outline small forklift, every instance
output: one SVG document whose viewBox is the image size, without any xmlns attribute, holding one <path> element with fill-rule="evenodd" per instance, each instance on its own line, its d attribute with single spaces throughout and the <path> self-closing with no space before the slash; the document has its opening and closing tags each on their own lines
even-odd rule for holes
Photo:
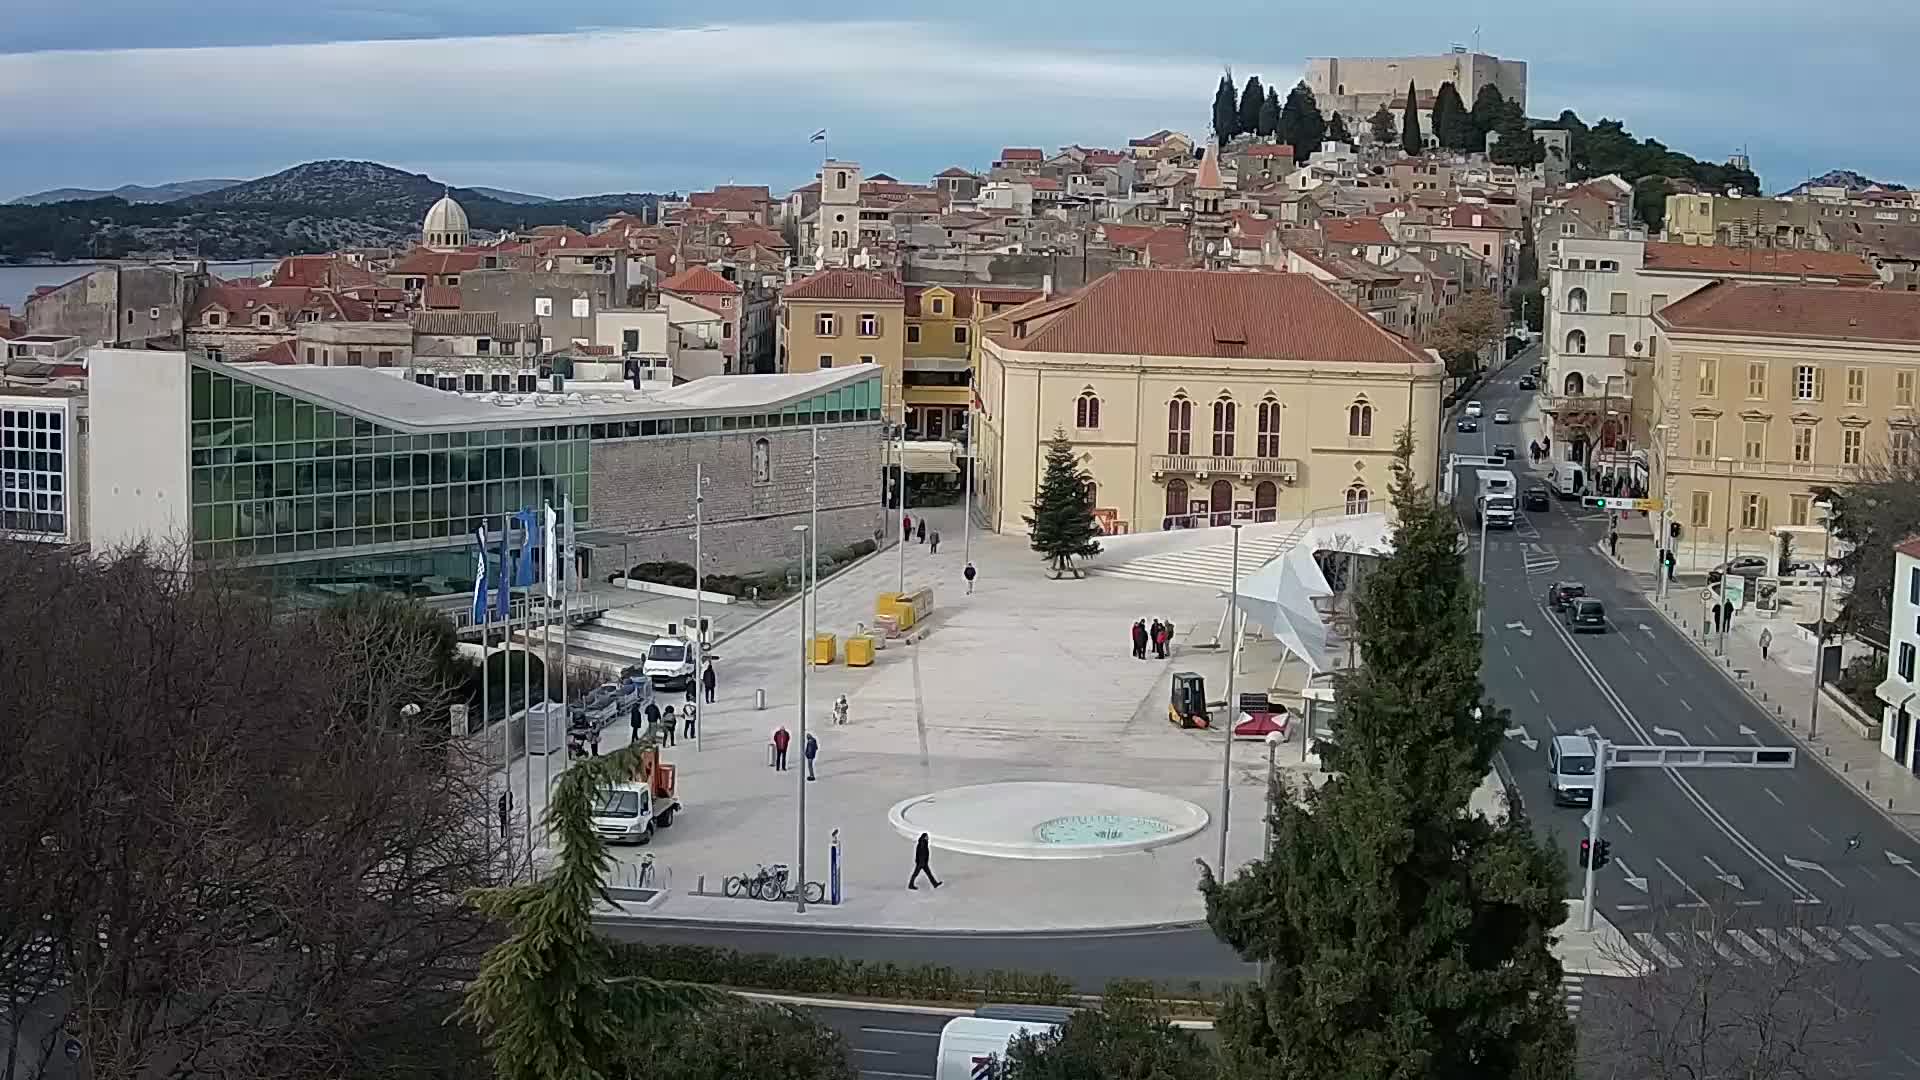
<svg viewBox="0 0 1920 1080">
<path fill-rule="evenodd" d="M 1175 672 L 1172 677 L 1169 719 L 1174 726 L 1185 729 L 1203 729 L 1212 727 L 1206 699 L 1203 676 L 1195 672 Z"/>
</svg>

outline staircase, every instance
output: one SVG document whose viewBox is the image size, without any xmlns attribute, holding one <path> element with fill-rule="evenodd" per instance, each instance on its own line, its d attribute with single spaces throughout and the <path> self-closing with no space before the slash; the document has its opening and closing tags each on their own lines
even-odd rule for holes
<svg viewBox="0 0 1920 1080">
<path fill-rule="evenodd" d="M 616 675 L 625 667 L 642 663 L 654 639 L 667 635 L 668 627 L 665 621 L 620 608 L 611 608 L 589 623 L 573 628 L 567 639 L 569 662 L 574 665 L 593 665 L 603 667 Z M 537 647 L 542 639 L 537 631 L 530 636 L 516 633 L 513 640 L 527 642 Z"/>
</svg>

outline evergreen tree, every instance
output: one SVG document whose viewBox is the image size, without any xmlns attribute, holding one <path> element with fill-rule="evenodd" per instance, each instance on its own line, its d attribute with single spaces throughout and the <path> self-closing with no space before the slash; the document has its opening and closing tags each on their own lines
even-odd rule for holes
<svg viewBox="0 0 1920 1080">
<path fill-rule="evenodd" d="M 1467 808 L 1502 739 L 1507 714 L 1481 698 L 1481 641 L 1473 626 L 1478 595 L 1457 554 L 1459 528 L 1451 507 L 1436 504 L 1412 473 L 1412 436 L 1402 432 L 1395 466 L 1393 551 L 1358 586 L 1355 629 L 1364 663 L 1340 680 L 1330 741 L 1320 746 L 1332 779 L 1305 793 L 1278 791 L 1269 808 L 1271 852 L 1224 882 L 1202 873 L 1209 924 L 1246 959 L 1266 962 L 1262 981 L 1230 994 L 1217 1022 L 1227 1076 L 1284 1079 L 1471 1077 L 1481 1080 L 1561 1080 L 1572 1075 L 1574 1034 L 1560 997 L 1561 966 L 1550 950 L 1553 929 L 1565 918 L 1565 875 L 1560 856 L 1538 842 L 1518 809 L 1493 822 Z"/>
<path fill-rule="evenodd" d="M 1438 88 L 1432 116 L 1434 134 L 1444 148 L 1460 152 L 1470 152 L 1478 149 L 1474 144 L 1474 130 L 1471 116 L 1452 82 L 1445 82 Z"/>
<path fill-rule="evenodd" d="M 1424 151 L 1424 138 L 1419 117 L 1416 85 L 1410 81 L 1406 100 L 1404 104 L 1401 128 L 1401 145 L 1404 152 L 1410 156 L 1417 156 Z"/>
<path fill-rule="evenodd" d="M 1328 123 L 1326 133 L 1326 140 L 1331 141 L 1351 144 L 1353 139 L 1344 119 L 1340 113 L 1334 112 Z"/>
<path fill-rule="evenodd" d="M 1215 138 L 1219 143 L 1224 144 L 1232 139 L 1237 129 L 1238 116 L 1236 95 L 1231 73 L 1223 73 L 1217 87 L 1213 108 L 1213 130 Z"/>
<path fill-rule="evenodd" d="M 1539 280 L 1539 262 L 1533 234 L 1531 228 L 1523 230 L 1522 242 L 1517 256 L 1516 279 L 1518 284 L 1525 285 Z"/>
<path fill-rule="evenodd" d="M 1383 102 L 1369 120 L 1374 142 L 1378 145 L 1385 146 L 1396 142 L 1399 137 L 1397 126 L 1392 113 Z"/>
<path fill-rule="evenodd" d="M 1497 142 L 1489 151 L 1489 159 L 1495 163 L 1525 168 L 1538 164 L 1545 159 L 1545 148 L 1534 136 L 1521 108 L 1516 103 L 1508 102 L 1503 107 L 1496 126 Z"/>
<path fill-rule="evenodd" d="M 1274 136 L 1278 130 L 1281 107 L 1276 88 L 1268 87 L 1260 112 L 1257 134 L 1266 137 Z"/>
<path fill-rule="evenodd" d="M 1507 101 L 1497 86 L 1489 83 L 1478 91 L 1470 113 L 1473 135 L 1473 150 L 1484 151 L 1486 134 L 1497 130 L 1507 111 Z"/>
<path fill-rule="evenodd" d="M 1326 125 L 1314 95 L 1303 80 L 1291 90 L 1281 110 L 1277 131 L 1280 141 L 1293 146 L 1297 163 L 1303 163 L 1318 149 L 1325 136 Z"/>
<path fill-rule="evenodd" d="M 1002 1080 L 1131 1080 L 1150 1077 L 1154 1080 L 1213 1080 L 1220 1075 L 1218 1055 L 1192 1031 L 1171 1024 L 1169 1004 L 1145 984 L 1117 982 L 1107 987 L 1099 1008 L 1077 1011 L 1056 1030 L 1020 1034 L 1012 1041 L 997 1076 Z"/>
<path fill-rule="evenodd" d="M 1058 428 L 1049 443 L 1045 476 L 1033 504 L 1033 514 L 1024 518 L 1030 530 L 1030 547 L 1051 562 L 1055 578 L 1072 569 L 1073 560 L 1097 555 L 1102 548 L 1097 538 L 1101 533 L 1094 517 L 1090 489 L 1091 479 L 1081 468 L 1071 442 L 1062 428 Z"/>
<path fill-rule="evenodd" d="M 1255 75 L 1249 77 L 1242 90 L 1239 100 L 1236 125 L 1236 134 L 1252 134 L 1258 131 L 1261 110 L 1265 102 L 1265 91 L 1259 76 Z"/>
</svg>

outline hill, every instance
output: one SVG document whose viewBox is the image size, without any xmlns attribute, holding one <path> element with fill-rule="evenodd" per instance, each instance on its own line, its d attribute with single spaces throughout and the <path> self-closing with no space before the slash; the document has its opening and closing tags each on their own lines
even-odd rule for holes
<svg viewBox="0 0 1920 1080">
<path fill-rule="evenodd" d="M 110 190 L 75 188 L 58 188 L 22 196 L 11 201 L 10 205 L 41 205 L 59 202 L 94 200 L 104 198 L 116 198 L 129 203 L 167 203 L 242 183 L 233 179 L 199 179 L 149 186 L 129 184 Z"/>
<path fill-rule="evenodd" d="M 25 206 L 0 205 L 0 261 L 162 255 L 230 259 L 325 251 L 345 246 L 398 247 L 414 242 L 426 210 L 446 193 L 460 201 L 476 231 L 498 231 L 554 223 L 589 229 L 594 221 L 621 210 L 645 213 L 657 196 L 649 193 L 612 194 L 559 201 L 512 201 L 475 189 L 452 187 L 427 176 L 367 161 L 328 160 L 309 163 L 165 204 L 143 204 L 116 197 Z M 536 197 L 504 192 L 523 200 Z"/>
<path fill-rule="evenodd" d="M 529 194 L 509 190 L 478 186 L 469 189 L 499 201 L 517 204 L 542 204 L 557 201 L 549 197 Z"/>
<path fill-rule="evenodd" d="M 1905 185 L 1887 181 L 1875 181 L 1854 170 L 1846 169 L 1835 169 L 1811 178 L 1779 194 L 1794 195 L 1804 194 L 1816 187 L 1841 187 L 1852 193 L 1875 187 L 1898 191 L 1908 190 Z"/>
</svg>

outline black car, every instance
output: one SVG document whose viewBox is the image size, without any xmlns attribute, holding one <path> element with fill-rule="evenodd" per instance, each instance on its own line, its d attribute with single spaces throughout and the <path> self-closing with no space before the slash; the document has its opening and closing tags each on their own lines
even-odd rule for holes
<svg viewBox="0 0 1920 1080">
<path fill-rule="evenodd" d="M 1523 509 L 1527 511 L 1545 511 L 1549 509 L 1550 493 L 1544 485 L 1534 485 L 1525 489 L 1522 496 Z"/>
<path fill-rule="evenodd" d="M 1457 421 L 1456 430 L 1463 433 L 1470 433 L 1478 431 L 1478 424 L 1476 419 L 1469 417 L 1462 417 Z"/>
<path fill-rule="evenodd" d="M 1574 581 L 1562 581 L 1552 584 L 1547 593 L 1547 604 L 1550 610 L 1562 611 L 1570 601 L 1586 596 L 1585 584 Z"/>
<path fill-rule="evenodd" d="M 1563 619 L 1567 627 L 1574 633 L 1604 633 L 1608 627 L 1603 604 L 1600 600 L 1588 597 L 1581 597 L 1570 600 L 1563 610 Z"/>
<path fill-rule="evenodd" d="M 1507 460 L 1514 460 L 1517 455 L 1517 448 L 1512 444 L 1503 444 L 1495 445 L 1493 449 L 1495 455 Z"/>
<path fill-rule="evenodd" d="M 1521 377 L 1518 382 L 1519 389 L 1524 390 L 1533 390 L 1537 387 L 1534 378 L 1530 375 Z"/>
</svg>

